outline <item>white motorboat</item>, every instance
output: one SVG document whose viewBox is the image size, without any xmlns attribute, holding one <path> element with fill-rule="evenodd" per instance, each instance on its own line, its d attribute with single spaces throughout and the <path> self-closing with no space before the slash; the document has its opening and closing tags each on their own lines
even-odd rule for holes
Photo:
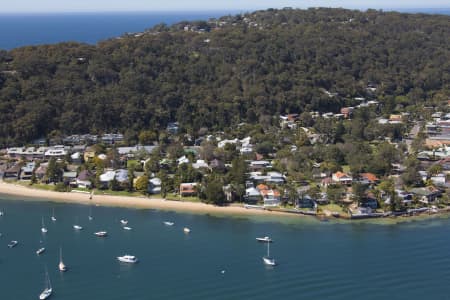
<svg viewBox="0 0 450 300">
<path fill-rule="evenodd" d="M 272 239 L 270 237 L 266 236 L 264 237 L 257 237 L 256 240 L 260 242 L 270 242 L 268 243 L 272 242 Z"/>
<path fill-rule="evenodd" d="M 184 233 L 190 233 L 190 229 L 186 227 L 183 228 Z"/>
<path fill-rule="evenodd" d="M 130 263 L 137 263 L 138 261 L 138 260 L 135 256 L 129 255 L 123 255 L 125 256 L 120 256 L 116 258 L 121 262 Z"/>
<path fill-rule="evenodd" d="M 132 230 L 132 228 L 127 226 L 124 226 L 123 229 L 126 230 Z"/>
<path fill-rule="evenodd" d="M 18 241 L 14 240 L 12 240 L 8 245 L 9 248 L 11 248 L 15 247 L 18 243 Z"/>
<path fill-rule="evenodd" d="M 54 223 L 56 220 L 56 218 L 54 214 L 54 210 L 53 208 L 52 213 L 51 219 Z"/>
<path fill-rule="evenodd" d="M 267 244 L 267 255 L 263 257 L 263 260 L 264 264 L 268 265 L 269 266 L 275 266 L 276 264 L 275 259 L 270 257 L 270 252 L 269 247 L 270 243 L 269 242 L 265 243 Z"/>
<path fill-rule="evenodd" d="M 2 211 L 0 211 L 0 216 L 3 216 L 4 214 L 4 212 Z"/>
<path fill-rule="evenodd" d="M 174 224 L 174 222 L 166 221 L 162 223 L 166 224 L 165 225 L 169 226 L 173 226 Z"/>
<path fill-rule="evenodd" d="M 52 289 L 50 279 L 47 270 L 46 271 L 45 288 L 39 296 L 39 299 L 42 300 L 46 299 L 50 297 L 52 293 Z"/>
<path fill-rule="evenodd" d="M 95 232 L 94 234 L 99 237 L 105 237 L 107 236 L 107 232 L 105 231 L 98 231 L 100 232 Z"/>
<path fill-rule="evenodd" d="M 122 225 L 127 225 L 128 224 L 128 220 L 126 220 L 123 219 L 121 220 L 120 221 Z"/>
<path fill-rule="evenodd" d="M 43 253 L 46 249 L 43 247 L 41 248 L 39 248 L 36 252 L 37 255 L 39 255 Z"/>
<path fill-rule="evenodd" d="M 45 228 L 44 219 L 42 216 L 42 223 L 41 232 L 43 233 L 47 233 L 48 231 L 46 227 Z"/>
<path fill-rule="evenodd" d="M 62 256 L 62 247 L 60 247 L 60 261 L 58 265 L 59 270 L 62 272 L 68 271 L 67 270 L 67 268 L 63 261 Z"/>
<path fill-rule="evenodd" d="M 78 225 L 73 225 L 73 228 L 76 230 L 81 230 L 84 228 L 82 226 Z"/>
</svg>

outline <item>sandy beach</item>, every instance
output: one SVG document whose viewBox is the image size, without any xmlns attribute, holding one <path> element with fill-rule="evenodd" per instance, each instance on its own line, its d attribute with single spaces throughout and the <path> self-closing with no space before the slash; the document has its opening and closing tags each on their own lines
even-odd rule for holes
<svg viewBox="0 0 450 300">
<path fill-rule="evenodd" d="M 104 195 L 94 195 L 91 201 L 89 193 L 65 192 L 59 192 L 42 190 L 11 183 L 0 181 L 0 194 L 13 195 L 35 200 L 51 201 L 61 203 L 72 203 L 90 205 L 136 208 L 158 209 L 163 210 L 197 213 L 202 214 L 218 214 L 241 215 L 262 215 L 299 217 L 299 215 L 292 216 L 292 214 L 265 210 L 251 209 L 244 208 L 243 206 L 215 206 L 203 203 L 176 201 L 167 200 L 159 198 L 133 197 Z"/>
</svg>

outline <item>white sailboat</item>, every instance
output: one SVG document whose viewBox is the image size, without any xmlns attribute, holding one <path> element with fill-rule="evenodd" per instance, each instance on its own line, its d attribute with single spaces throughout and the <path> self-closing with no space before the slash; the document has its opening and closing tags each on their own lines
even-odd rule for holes
<svg viewBox="0 0 450 300">
<path fill-rule="evenodd" d="M 61 272 L 63 272 L 67 271 L 67 267 L 66 266 L 63 262 L 62 255 L 62 247 L 60 247 L 60 261 L 58 267 Z"/>
<path fill-rule="evenodd" d="M 43 247 L 41 249 L 40 247 L 37 251 L 36 249 L 36 254 L 39 255 L 43 253 L 46 249 Z"/>
<path fill-rule="evenodd" d="M 83 228 L 83 227 L 77 224 L 74 224 L 73 227 L 75 230 L 82 230 Z M 76 223 L 78 223 L 78 218 L 76 218 Z"/>
<path fill-rule="evenodd" d="M 44 219 L 42 216 L 42 223 L 41 232 L 43 233 L 47 233 L 48 231 L 46 227 L 45 228 Z"/>
<path fill-rule="evenodd" d="M 54 223 L 56 220 L 56 218 L 54 213 L 54 209 L 52 209 L 52 215 L 51 219 Z"/>
<path fill-rule="evenodd" d="M 269 266 L 275 266 L 276 264 L 275 259 L 270 257 L 270 252 L 269 248 L 270 243 L 269 242 L 265 243 L 267 244 L 267 256 L 264 256 L 263 258 L 264 264 L 268 265 Z"/>
<path fill-rule="evenodd" d="M 45 288 L 39 296 L 39 299 L 42 300 L 46 299 L 50 297 L 52 293 L 52 288 L 50 280 L 47 269 L 46 268 L 45 283 Z"/>
<path fill-rule="evenodd" d="M 89 221 L 92 221 L 93 220 L 92 211 L 92 207 L 90 206 L 89 216 L 88 217 Z"/>
</svg>

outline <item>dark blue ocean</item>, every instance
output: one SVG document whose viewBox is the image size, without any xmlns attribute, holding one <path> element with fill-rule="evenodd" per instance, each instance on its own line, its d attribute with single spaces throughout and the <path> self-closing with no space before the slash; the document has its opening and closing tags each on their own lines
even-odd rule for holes
<svg viewBox="0 0 450 300">
<path fill-rule="evenodd" d="M 61 42 L 72 41 L 94 44 L 102 40 L 122 35 L 128 33 L 140 32 L 152 27 L 157 24 L 163 23 L 170 25 L 182 21 L 207 20 L 212 17 L 219 17 L 225 15 L 239 13 L 236 11 L 208 11 L 203 12 L 176 12 L 154 13 L 150 12 L 134 13 L 71 13 L 49 14 L 0 14 L 0 49 L 4 49 L 8 50 L 14 48 L 27 45 L 50 44 Z"/>
<path fill-rule="evenodd" d="M 128 33 L 140 32 L 152 27 L 157 24 L 163 23 L 170 25 L 185 20 L 206 20 L 212 17 L 219 17 L 225 15 L 234 15 L 241 12 L 231 10 L 229 11 L 177 12 L 153 12 L 119 13 L 71 13 L 49 14 L 0 14 L 0 49 L 10 49 L 22 46 L 30 45 L 49 44 L 68 41 L 73 41 L 94 44 L 102 40 L 122 35 Z M 411 13 L 450 14 L 450 8 L 445 9 L 404 9 L 400 11 Z"/>
</svg>

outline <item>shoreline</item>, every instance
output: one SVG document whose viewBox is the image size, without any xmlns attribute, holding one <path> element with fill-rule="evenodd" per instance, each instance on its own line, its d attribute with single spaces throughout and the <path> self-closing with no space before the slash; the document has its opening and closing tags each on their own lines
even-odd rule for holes
<svg viewBox="0 0 450 300">
<path fill-rule="evenodd" d="M 300 215 L 295 215 L 285 212 L 257 209 L 248 209 L 242 206 L 216 206 L 203 203 L 168 200 L 161 198 L 153 198 L 126 196 L 104 195 L 94 194 L 91 201 L 89 193 L 65 192 L 61 192 L 42 190 L 31 187 L 27 187 L 17 184 L 0 181 L 0 194 L 18 196 L 26 198 L 30 198 L 37 201 L 47 201 L 59 203 L 64 203 L 90 205 L 113 207 L 118 207 L 142 209 L 155 209 L 167 211 L 187 212 L 191 213 L 202 214 L 232 215 L 265 216 L 304 217 Z"/>
<path fill-rule="evenodd" d="M 288 220 L 297 219 L 308 220 L 323 220 L 319 216 L 265 209 L 258 209 L 246 208 L 242 205 L 219 206 L 198 202 L 192 202 L 172 200 L 168 200 L 161 198 L 153 198 L 130 196 L 104 195 L 94 194 L 90 200 L 90 193 L 72 192 L 60 192 L 38 189 L 17 184 L 6 182 L 0 179 L 0 195 L 7 195 L 19 197 L 24 197 L 19 201 L 35 201 L 87 205 L 91 205 L 107 207 L 118 207 L 136 209 L 154 209 L 164 211 L 182 212 L 202 215 L 206 215 L 210 214 L 220 216 L 247 216 L 274 217 L 281 221 L 283 219 Z M 326 220 L 333 220 L 337 222 L 351 223 L 366 222 L 377 224 L 396 224 L 420 220 L 431 219 L 437 217 L 450 218 L 450 209 L 448 208 L 437 213 L 429 214 L 421 214 L 405 216 L 354 219 L 348 218 L 326 218 Z"/>
</svg>

